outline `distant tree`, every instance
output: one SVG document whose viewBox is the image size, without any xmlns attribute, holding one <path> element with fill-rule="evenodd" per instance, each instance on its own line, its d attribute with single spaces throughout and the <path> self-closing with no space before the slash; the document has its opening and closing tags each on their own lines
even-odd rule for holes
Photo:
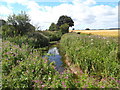
<svg viewBox="0 0 120 90">
<path fill-rule="evenodd" d="M 30 20 L 28 15 L 24 12 L 22 11 L 21 13 L 17 15 L 13 14 L 13 15 L 8 17 L 8 24 L 14 26 L 16 30 L 17 33 L 21 35 L 25 34 L 27 32 L 31 31 L 35 31 L 35 30 L 34 26 L 30 24 Z"/>
<path fill-rule="evenodd" d="M 69 31 L 69 25 L 65 23 L 66 24 L 64 24 L 60 26 L 60 30 L 62 33 L 63 34 L 70 32 Z"/>
<path fill-rule="evenodd" d="M 74 30 L 75 30 L 75 28 L 71 29 Z"/>
<path fill-rule="evenodd" d="M 53 22 L 49 28 L 50 31 L 56 31 L 57 29 L 57 25 L 54 23 Z"/>
<path fill-rule="evenodd" d="M 74 23 L 72 19 L 70 19 L 72 18 L 65 15 L 63 15 L 59 17 L 57 24 L 59 27 L 64 24 L 68 24 L 70 28 L 71 27 L 74 26 Z"/>
<path fill-rule="evenodd" d="M 6 24 L 6 21 L 2 19 L 0 19 L 0 27 Z"/>
<path fill-rule="evenodd" d="M 91 30 L 88 28 L 84 29 L 87 30 Z"/>
</svg>

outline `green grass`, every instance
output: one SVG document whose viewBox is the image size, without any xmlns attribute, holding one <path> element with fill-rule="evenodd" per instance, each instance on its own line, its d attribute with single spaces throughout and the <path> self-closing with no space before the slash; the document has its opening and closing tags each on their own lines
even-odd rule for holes
<svg viewBox="0 0 120 90">
<path fill-rule="evenodd" d="M 97 78 L 90 77 L 86 74 L 81 75 L 78 79 L 75 79 L 73 73 L 67 69 L 64 72 L 60 73 L 55 70 L 56 67 L 55 66 L 53 62 L 51 63 L 48 62 L 50 61 L 46 58 L 42 58 L 43 52 L 42 54 L 41 48 L 39 49 L 40 48 L 35 49 L 31 47 L 28 46 L 30 45 L 23 43 L 22 42 L 21 47 L 17 44 L 15 42 L 11 42 L 6 40 L 3 41 L 2 54 L 2 71 L 3 69 L 2 76 L 2 86 L 3 90 L 5 88 L 43 88 L 105 88 L 103 87 L 110 88 L 119 88 L 119 81 L 115 78 L 108 78 L 103 80 L 105 81 L 99 81 L 95 79 Z M 71 44 L 71 42 L 69 42 L 70 38 L 69 36 L 68 42 L 67 46 L 64 49 Z M 72 54 L 71 50 L 73 49 L 69 49 L 69 50 Z M 64 50 L 62 51 L 65 52 Z M 69 54 L 67 51 L 66 52 Z M 76 56 L 75 52 L 74 53 Z M 66 36 L 62 36 L 64 37 Z M 65 39 L 67 38 L 63 38 Z M 75 42 L 74 44 L 76 44 Z M 62 45 L 62 42 L 61 43 Z"/>
<path fill-rule="evenodd" d="M 71 62 L 79 67 L 83 70 L 83 72 L 88 74 L 93 75 L 104 77 L 115 77 L 120 78 L 120 63 L 117 56 L 118 48 L 118 42 L 117 38 L 110 37 L 106 37 L 91 35 L 80 34 L 70 33 L 71 34 L 66 34 L 62 36 L 62 38 L 60 42 L 61 51 L 64 55 L 66 54 L 69 58 Z"/>
</svg>

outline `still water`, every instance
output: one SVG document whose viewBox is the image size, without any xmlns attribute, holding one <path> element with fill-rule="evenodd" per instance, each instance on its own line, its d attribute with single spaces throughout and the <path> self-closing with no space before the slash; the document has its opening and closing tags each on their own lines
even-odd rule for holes
<svg viewBox="0 0 120 90">
<path fill-rule="evenodd" d="M 63 72 L 64 70 L 64 68 L 61 55 L 60 54 L 57 47 L 53 47 L 49 49 L 48 52 L 49 55 L 47 55 L 45 56 L 49 58 L 47 59 L 51 62 L 55 62 L 56 68 L 56 70 L 60 71 L 58 72 Z"/>
</svg>

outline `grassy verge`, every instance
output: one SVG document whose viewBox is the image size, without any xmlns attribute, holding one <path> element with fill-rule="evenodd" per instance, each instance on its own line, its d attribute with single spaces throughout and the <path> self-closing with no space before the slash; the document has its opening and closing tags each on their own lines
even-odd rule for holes
<svg viewBox="0 0 120 90">
<path fill-rule="evenodd" d="M 65 34 L 62 38 L 60 42 L 61 52 L 69 57 L 70 62 L 76 65 L 81 68 L 83 72 L 88 74 L 91 75 L 100 76 L 102 78 L 107 77 L 111 77 L 120 78 L 120 62 L 119 62 L 117 54 L 118 50 L 118 43 L 117 38 L 109 37 L 103 37 L 101 36 L 80 34 L 80 35 L 73 33 L 69 33 L 71 34 Z"/>
</svg>

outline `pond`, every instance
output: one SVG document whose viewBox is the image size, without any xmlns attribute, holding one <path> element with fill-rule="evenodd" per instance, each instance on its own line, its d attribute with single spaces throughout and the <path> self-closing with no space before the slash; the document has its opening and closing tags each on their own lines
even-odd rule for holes
<svg viewBox="0 0 120 90">
<path fill-rule="evenodd" d="M 53 47 L 49 49 L 47 53 L 49 55 L 44 56 L 49 58 L 47 59 L 51 62 L 55 62 L 56 68 L 57 71 L 62 72 L 64 71 L 64 67 L 62 59 L 62 56 L 61 56 L 57 47 Z"/>
</svg>

